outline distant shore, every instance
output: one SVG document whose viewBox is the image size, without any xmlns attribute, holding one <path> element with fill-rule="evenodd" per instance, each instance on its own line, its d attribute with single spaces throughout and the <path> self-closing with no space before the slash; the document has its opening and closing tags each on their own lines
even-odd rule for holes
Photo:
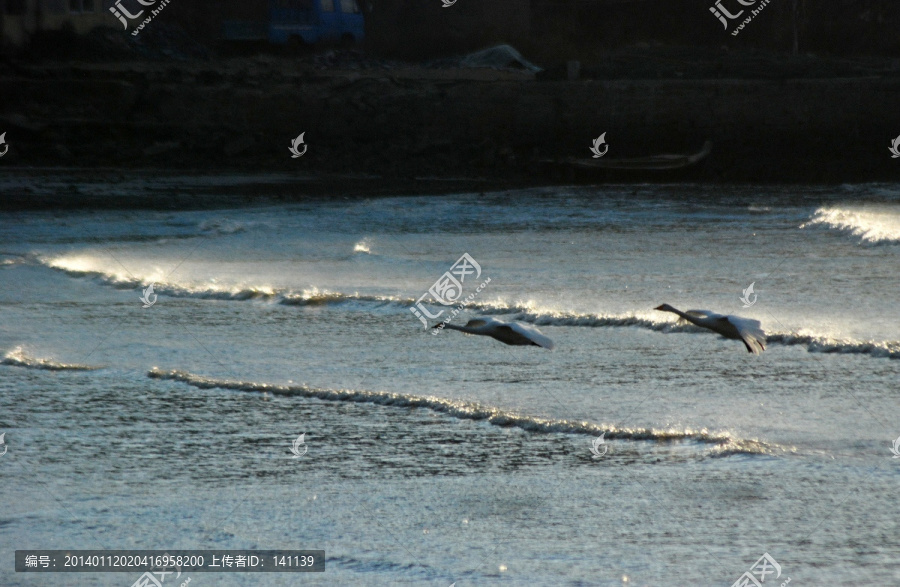
<svg viewBox="0 0 900 587">
<path fill-rule="evenodd" d="M 293 189 L 314 194 L 468 191 L 551 184 L 620 182 L 829 183 L 900 180 L 900 166 L 887 149 L 900 131 L 900 75 L 821 79 L 702 79 L 541 81 L 526 73 L 452 70 L 320 71 L 288 66 L 274 57 L 259 57 L 224 62 L 46 64 L 15 68 L 0 79 L 4 103 L 0 123 L 10 150 L 0 161 L 0 169 L 15 174 L 62 168 L 85 173 L 130 175 L 159 170 L 166 174 L 280 174 L 305 179 Z M 690 168 L 672 171 L 573 171 L 563 163 L 571 157 L 590 159 L 592 140 L 605 132 L 609 159 L 695 152 L 707 139 L 714 144 L 710 156 Z M 292 159 L 289 146 L 301 132 L 308 147 L 303 157 Z"/>
</svg>

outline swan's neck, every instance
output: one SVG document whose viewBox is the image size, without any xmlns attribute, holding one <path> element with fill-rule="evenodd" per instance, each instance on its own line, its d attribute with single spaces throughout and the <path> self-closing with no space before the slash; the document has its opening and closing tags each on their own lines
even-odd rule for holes
<svg viewBox="0 0 900 587">
<path fill-rule="evenodd" d="M 676 309 L 672 307 L 672 309 L 668 311 L 675 313 L 683 319 L 688 321 L 696 325 L 702 326 L 700 320 L 696 317 Z"/>
</svg>

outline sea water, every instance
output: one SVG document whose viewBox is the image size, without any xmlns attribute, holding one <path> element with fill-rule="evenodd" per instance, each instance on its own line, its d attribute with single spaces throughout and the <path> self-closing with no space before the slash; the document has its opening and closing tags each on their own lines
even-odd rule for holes
<svg viewBox="0 0 900 587">
<path fill-rule="evenodd" d="M 900 584 L 897 499 L 900 463 L 890 449 L 900 434 L 900 186 L 879 184 L 830 187 L 608 186 L 371 199 L 357 198 L 237 209 L 7 212 L 0 216 L 0 426 L 7 452 L 0 457 L 0 585 L 132 585 L 135 573 L 31 574 L 13 572 L 15 549 L 324 549 L 327 570 L 320 574 L 192 574 L 191 585 L 731 585 L 766 553 L 781 566 L 764 584 Z M 554 351 L 428 328 L 409 310 L 420 301 L 437 322 L 459 305 L 441 305 L 427 292 L 448 273 L 458 279 L 461 300 L 490 279 L 452 323 L 487 316 L 534 325 L 557 343 Z M 663 303 L 759 320 L 769 339 L 762 355 L 653 309 Z M 478 273 L 452 273 L 464 253 L 477 263 Z M 290 450 L 302 433 L 306 452 L 298 457 Z"/>
</svg>

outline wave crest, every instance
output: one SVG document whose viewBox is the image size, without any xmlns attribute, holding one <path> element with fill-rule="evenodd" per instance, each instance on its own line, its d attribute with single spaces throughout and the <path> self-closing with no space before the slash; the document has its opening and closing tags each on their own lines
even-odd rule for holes
<svg viewBox="0 0 900 587">
<path fill-rule="evenodd" d="M 526 308 L 507 306 L 485 306 L 479 309 L 483 314 L 503 314 L 509 318 L 542 326 L 620 327 L 638 327 L 659 332 L 670 333 L 688 332 L 707 333 L 704 329 L 683 321 L 656 320 L 633 314 L 613 315 L 561 313 L 542 313 Z M 876 358 L 900 359 L 900 341 L 867 341 L 838 339 L 809 334 L 800 334 L 789 332 L 767 332 L 767 344 L 771 345 L 780 344 L 785 346 L 804 345 L 808 352 L 854 354 L 866 354 Z"/>
<path fill-rule="evenodd" d="M 331 401 L 345 401 L 408 408 L 424 408 L 460 419 L 483 421 L 502 427 L 516 427 L 526 431 L 540 433 L 561 433 L 597 436 L 605 432 L 605 439 L 666 442 L 679 441 L 690 441 L 714 446 L 717 455 L 738 454 L 774 454 L 777 447 L 759 441 L 738 439 L 726 432 L 711 432 L 705 429 L 696 430 L 682 429 L 621 428 L 582 421 L 546 419 L 517 414 L 476 403 L 428 396 L 418 396 L 379 391 L 320 389 L 302 385 L 280 385 L 211 378 L 176 370 L 164 370 L 155 368 L 148 372 L 148 377 L 179 382 L 203 389 L 217 388 L 249 392 L 266 392 L 274 394 L 299 396 Z"/>
<path fill-rule="evenodd" d="M 800 228 L 820 225 L 830 228 L 846 231 L 861 238 L 862 241 L 872 243 L 900 242 L 900 208 L 885 206 L 859 206 L 855 207 L 821 207 L 816 210 L 812 218 L 807 222 L 801 225 Z"/>
<path fill-rule="evenodd" d="M 53 269 L 61 271 L 69 276 L 82 278 L 87 277 L 106 285 L 121 289 L 136 289 L 145 287 L 148 283 L 153 282 L 155 293 L 171 297 L 229 301 L 245 301 L 250 300 L 269 301 L 286 305 L 311 306 L 339 304 L 350 302 L 369 302 L 395 304 L 402 306 L 412 305 L 413 301 L 391 296 L 364 295 L 359 293 L 349 294 L 311 288 L 299 292 L 288 289 L 279 289 L 263 286 L 226 288 L 218 286 L 196 287 L 188 287 L 149 280 L 141 281 L 134 278 L 81 267 L 77 259 L 62 259 L 42 259 L 41 263 Z"/>
<path fill-rule="evenodd" d="M 268 301 L 291 306 L 323 306 L 353 303 L 392 307 L 404 313 L 417 302 L 412 298 L 337 292 L 312 288 L 298 292 L 286 289 L 276 289 L 265 287 L 238 287 L 230 289 L 215 287 L 194 288 L 157 282 L 155 289 L 157 294 L 173 297 L 185 297 L 198 299 L 243 301 L 248 300 Z M 601 327 L 636 327 L 663 333 L 698 333 L 707 331 L 692 324 L 663 317 L 655 318 L 635 312 L 624 314 L 583 314 L 546 310 L 527 304 L 509 304 L 501 302 L 474 302 L 465 306 L 469 311 L 484 315 L 501 315 L 510 320 L 517 320 L 539 326 Z M 844 340 L 812 335 L 800 335 L 789 332 L 768 332 L 767 344 L 806 345 L 808 352 L 866 354 L 876 358 L 900 359 L 900 341 L 874 341 Z M 136 289 L 147 285 L 132 278 L 114 275 L 80 267 L 77 260 L 44 260 L 43 264 L 72 276 L 94 278 L 104 284 L 123 289 Z M 417 327 L 417 322 L 410 320 L 411 327 Z"/>
<path fill-rule="evenodd" d="M 825 337 L 792 333 L 772 333 L 767 336 L 767 344 L 781 344 L 786 346 L 805 345 L 809 352 L 852 354 L 867 354 L 873 357 L 881 358 L 900 359 L 900 341 L 860 341 L 832 339 Z"/>
<path fill-rule="evenodd" d="M 102 367 L 77 364 L 70 364 L 53 361 L 49 359 L 41 359 L 29 356 L 25 352 L 22 347 L 17 347 L 6 354 L 0 364 L 34 369 L 53 370 L 91 371 L 99 369 Z"/>
</svg>

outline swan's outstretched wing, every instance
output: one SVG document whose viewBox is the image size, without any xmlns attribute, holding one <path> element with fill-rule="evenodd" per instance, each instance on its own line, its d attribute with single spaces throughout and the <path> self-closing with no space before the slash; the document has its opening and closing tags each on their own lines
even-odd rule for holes
<svg viewBox="0 0 900 587">
<path fill-rule="evenodd" d="M 761 323 L 757 320 L 728 315 L 727 319 L 736 329 L 748 351 L 754 354 L 759 354 L 760 351 L 765 351 L 766 334 L 761 327 Z"/>
<path fill-rule="evenodd" d="M 706 310 L 699 310 L 695 309 L 686 311 L 685 314 L 689 315 L 696 318 L 700 320 L 713 320 L 721 317 L 722 316 L 712 311 Z M 689 324 L 690 322 L 683 318 L 679 317 L 676 323 L 679 324 Z"/>
<path fill-rule="evenodd" d="M 710 318 L 715 318 L 721 315 L 714 312 L 707 310 L 701 310 L 693 309 L 685 312 L 685 313 L 701 319 Z"/>
<path fill-rule="evenodd" d="M 516 322 L 506 325 L 514 332 L 535 344 L 544 348 L 551 350 L 555 348 L 554 342 L 548 337 L 542 333 L 536 328 L 530 325 L 523 324 Z"/>
</svg>

